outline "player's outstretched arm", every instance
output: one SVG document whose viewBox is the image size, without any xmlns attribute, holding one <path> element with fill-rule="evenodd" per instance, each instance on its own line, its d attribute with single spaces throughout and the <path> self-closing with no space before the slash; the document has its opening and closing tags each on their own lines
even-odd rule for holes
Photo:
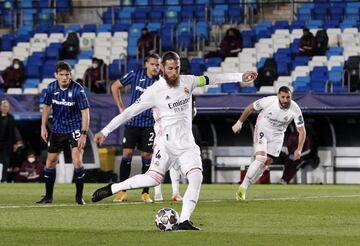
<svg viewBox="0 0 360 246">
<path fill-rule="evenodd" d="M 148 109 L 153 107 L 154 103 L 153 94 L 149 87 L 141 96 L 137 101 L 127 108 L 120 114 L 115 117 L 101 130 L 101 134 L 106 138 L 110 133 L 129 120 L 133 117 Z M 102 139 L 98 139 L 98 141 L 94 137 L 94 141 L 98 142 Z"/>
<path fill-rule="evenodd" d="M 238 82 L 249 83 L 253 81 L 257 76 L 257 72 L 253 71 L 248 71 L 244 73 L 226 73 L 210 74 L 206 76 L 204 76 L 208 78 L 206 82 L 208 83 L 199 83 L 198 82 L 199 86 L 203 86 L 207 84 L 216 84 L 229 83 Z"/>
<path fill-rule="evenodd" d="M 254 108 L 253 104 L 249 104 L 245 109 L 241 115 L 239 119 L 232 127 L 233 132 L 236 134 L 240 132 L 241 131 L 243 122 L 245 121 L 254 110 Z"/>
</svg>

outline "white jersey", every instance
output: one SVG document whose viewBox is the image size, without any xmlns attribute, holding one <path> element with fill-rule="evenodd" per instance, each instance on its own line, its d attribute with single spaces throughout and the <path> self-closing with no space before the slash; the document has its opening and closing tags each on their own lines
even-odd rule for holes
<svg viewBox="0 0 360 246">
<path fill-rule="evenodd" d="M 181 75 L 179 85 L 175 87 L 170 87 L 162 77 L 151 86 L 147 88 L 140 98 L 125 111 L 113 119 L 101 132 L 106 136 L 117 127 L 122 124 L 135 115 L 147 109 L 152 108 L 155 122 L 154 128 L 156 135 L 154 145 L 161 138 L 165 138 L 175 144 L 172 148 L 182 149 L 187 148 L 191 148 L 196 146 L 192 131 L 192 91 L 197 85 L 196 76 L 190 75 Z"/>
<path fill-rule="evenodd" d="M 280 108 L 279 100 L 277 96 L 269 96 L 259 99 L 253 103 L 254 110 L 261 111 L 257 119 L 256 125 L 260 127 L 271 131 L 275 133 L 283 134 L 286 130 L 291 121 L 294 120 L 296 127 L 300 127 L 304 125 L 304 122 L 301 110 L 295 101 L 291 100 L 290 108 Z"/>
</svg>

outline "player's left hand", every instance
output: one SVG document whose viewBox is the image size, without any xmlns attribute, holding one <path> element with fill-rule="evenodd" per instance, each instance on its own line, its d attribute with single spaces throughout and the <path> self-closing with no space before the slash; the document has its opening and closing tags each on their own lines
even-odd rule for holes
<svg viewBox="0 0 360 246">
<path fill-rule="evenodd" d="M 106 138 L 105 137 L 103 134 L 104 133 L 99 132 L 97 133 L 96 133 L 93 139 L 94 141 L 100 145 L 102 145 L 104 142 Z"/>
<path fill-rule="evenodd" d="M 294 151 L 294 160 L 299 160 L 301 157 L 301 151 L 297 149 L 297 150 Z"/>
<path fill-rule="evenodd" d="M 242 77 L 242 82 L 247 83 L 251 82 L 256 79 L 258 75 L 257 72 L 253 71 L 248 71 L 244 73 Z"/>
</svg>

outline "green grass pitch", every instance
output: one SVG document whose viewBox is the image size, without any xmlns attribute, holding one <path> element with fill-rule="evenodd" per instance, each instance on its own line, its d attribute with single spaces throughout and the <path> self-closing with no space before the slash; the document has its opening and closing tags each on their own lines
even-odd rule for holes
<svg viewBox="0 0 360 246">
<path fill-rule="evenodd" d="M 163 207 L 172 207 L 180 213 L 182 204 L 167 200 L 161 203 L 143 204 L 140 200 L 140 190 L 128 191 L 130 203 L 120 204 L 112 204 L 112 197 L 95 204 L 91 204 L 90 197 L 94 190 L 105 184 L 85 184 L 85 206 L 75 205 L 74 198 L 75 189 L 73 184 L 55 184 L 54 204 L 48 205 L 36 205 L 34 202 L 40 199 L 44 188 L 44 184 L 0 184 L 0 245 L 165 245 L 323 245 L 360 245 L 360 185 L 255 185 L 250 188 L 245 202 L 237 202 L 234 198 L 237 185 L 203 185 L 198 205 L 192 217 L 193 222 L 203 230 L 198 232 L 159 232 L 154 225 L 154 217 L 157 210 Z M 170 185 L 163 185 L 164 198 L 170 198 Z M 183 194 L 186 186 L 182 184 L 181 189 Z"/>
</svg>

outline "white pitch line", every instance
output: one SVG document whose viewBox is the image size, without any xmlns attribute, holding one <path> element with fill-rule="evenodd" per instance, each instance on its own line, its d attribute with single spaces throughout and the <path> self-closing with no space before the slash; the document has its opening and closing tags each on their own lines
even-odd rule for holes
<svg viewBox="0 0 360 246">
<path fill-rule="evenodd" d="M 330 196 L 318 196 L 296 197 L 291 197 L 269 198 L 257 198 L 246 200 L 246 202 L 255 201 L 275 201 L 298 200 L 313 199 L 336 198 L 343 198 L 360 197 L 360 194 L 356 194 L 352 195 L 348 195 Z M 42 205 L 38 204 L 40 205 L 4 205 L 0 206 L 0 209 L 7 209 L 30 208 L 46 208 L 67 207 L 82 207 L 82 205 L 72 204 L 54 204 Z M 138 205 L 142 204 L 147 205 L 143 203 L 145 202 L 126 202 L 122 203 L 90 203 L 84 206 L 110 206 L 131 205 Z M 211 203 L 220 202 L 233 201 L 229 199 L 225 200 L 214 199 L 216 200 L 200 200 L 200 203 Z M 167 203 L 173 201 L 163 201 L 161 202 L 156 202 L 152 204 L 162 204 Z"/>
</svg>

